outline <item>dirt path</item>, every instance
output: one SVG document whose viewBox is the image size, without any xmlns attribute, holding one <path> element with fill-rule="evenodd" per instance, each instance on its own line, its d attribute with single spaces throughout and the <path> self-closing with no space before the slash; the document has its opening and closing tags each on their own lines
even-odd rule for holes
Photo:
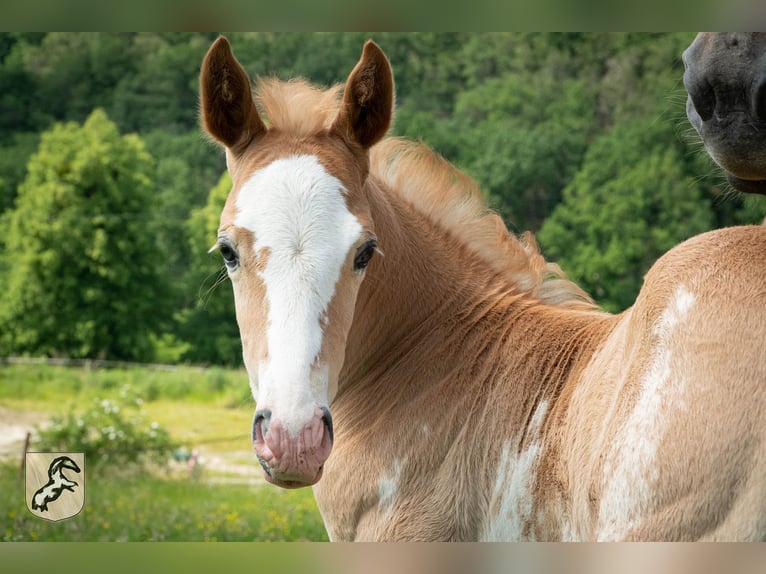
<svg viewBox="0 0 766 574">
<path fill-rule="evenodd" d="M 34 412 L 23 412 L 7 408 L 0 405 L 0 458 L 13 457 L 20 457 L 23 445 L 27 432 L 32 432 L 35 426 L 44 422 L 47 417 L 44 413 Z"/>
</svg>

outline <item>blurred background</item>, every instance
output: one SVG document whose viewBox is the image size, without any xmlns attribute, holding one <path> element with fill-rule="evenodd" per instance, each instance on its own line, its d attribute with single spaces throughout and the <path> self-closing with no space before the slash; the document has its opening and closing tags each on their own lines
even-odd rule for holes
<svg viewBox="0 0 766 574">
<path fill-rule="evenodd" d="M 325 535 L 310 490 L 291 492 L 262 488 L 248 438 L 252 409 L 229 286 L 219 256 L 206 253 L 215 240 L 219 214 L 230 187 L 222 151 L 202 137 L 198 123 L 198 75 L 200 63 L 216 33 L 19 33 L 0 33 L 0 358 L 0 497 L 0 540 L 321 540 Z M 397 113 L 392 133 L 424 141 L 475 178 L 513 232 L 533 230 L 547 258 L 556 261 L 608 311 L 619 312 L 632 304 L 646 271 L 665 250 L 693 235 L 721 226 L 761 222 L 766 214 L 765 198 L 743 197 L 729 189 L 686 120 L 681 55 L 695 33 L 252 33 L 227 33 L 236 55 L 250 75 L 303 76 L 323 85 L 344 81 L 371 36 L 390 58 L 396 79 Z M 18 486 L 24 449 L 86 451 L 90 477 L 85 509 L 78 517 L 60 524 L 47 524 L 26 513 Z"/>
</svg>

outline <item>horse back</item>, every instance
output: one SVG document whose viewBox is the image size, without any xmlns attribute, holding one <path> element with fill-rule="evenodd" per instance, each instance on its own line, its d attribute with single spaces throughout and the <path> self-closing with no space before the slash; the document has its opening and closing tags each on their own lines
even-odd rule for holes
<svg viewBox="0 0 766 574">
<path fill-rule="evenodd" d="M 713 231 L 694 238 L 672 249 L 651 268 L 634 306 L 622 314 L 560 404 L 551 425 L 561 425 L 552 434 L 548 475 L 557 478 L 541 485 L 541 505 L 554 529 L 537 533 L 542 537 L 609 540 L 626 539 L 763 539 L 766 535 L 766 360 L 766 228 L 740 227 Z"/>
</svg>

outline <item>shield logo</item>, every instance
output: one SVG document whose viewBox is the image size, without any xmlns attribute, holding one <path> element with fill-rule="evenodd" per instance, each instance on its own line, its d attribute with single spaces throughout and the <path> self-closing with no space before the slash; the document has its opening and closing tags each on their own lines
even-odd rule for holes
<svg viewBox="0 0 766 574">
<path fill-rule="evenodd" d="M 78 514 L 84 506 L 86 481 L 85 470 L 85 453 L 57 453 L 27 452 L 25 464 L 26 498 L 27 507 L 31 513 L 40 518 L 54 522 L 70 518 Z"/>
</svg>

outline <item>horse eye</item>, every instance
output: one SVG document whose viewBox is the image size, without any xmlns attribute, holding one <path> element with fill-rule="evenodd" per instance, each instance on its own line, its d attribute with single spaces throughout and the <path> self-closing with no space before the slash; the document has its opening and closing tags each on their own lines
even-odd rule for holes
<svg viewBox="0 0 766 574">
<path fill-rule="evenodd" d="M 238 262 L 238 258 L 236 253 L 232 246 L 226 243 L 221 243 L 219 246 L 219 250 L 222 256 L 227 267 L 231 269 L 235 267 Z"/>
<path fill-rule="evenodd" d="M 354 261 L 354 271 L 361 272 L 366 268 L 374 253 L 377 247 L 377 243 L 373 238 L 358 249 Z"/>
</svg>

